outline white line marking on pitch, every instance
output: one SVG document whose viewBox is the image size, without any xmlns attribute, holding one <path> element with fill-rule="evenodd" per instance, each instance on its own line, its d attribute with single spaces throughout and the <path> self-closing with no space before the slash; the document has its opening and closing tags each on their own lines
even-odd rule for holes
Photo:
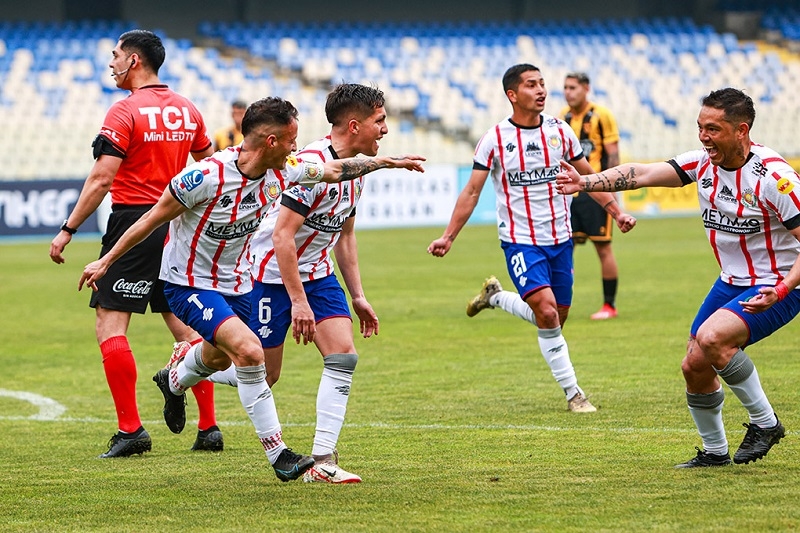
<svg viewBox="0 0 800 533">
<path fill-rule="evenodd" d="M 0 389 L 0 396 L 12 398 L 25 401 L 39 408 L 39 413 L 29 416 L 0 417 L 6 420 L 33 420 L 52 421 L 58 419 L 67 410 L 66 407 L 52 399 L 37 394 L 24 391 L 13 391 L 5 389 Z"/>
</svg>

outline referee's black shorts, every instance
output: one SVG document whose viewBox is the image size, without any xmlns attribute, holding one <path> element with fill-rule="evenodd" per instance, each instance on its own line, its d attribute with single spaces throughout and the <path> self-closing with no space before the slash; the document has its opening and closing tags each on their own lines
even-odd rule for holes
<svg viewBox="0 0 800 533">
<path fill-rule="evenodd" d="M 582 244 L 589 240 L 596 242 L 611 242 L 612 236 L 613 218 L 588 194 L 584 192 L 580 192 L 577 197 L 574 197 L 571 206 L 571 221 L 573 233 L 573 239 L 575 243 Z"/>
<path fill-rule="evenodd" d="M 93 308 L 99 306 L 106 309 L 144 314 L 149 303 L 152 312 L 169 312 L 170 308 L 163 293 L 163 282 L 158 279 L 164 245 L 168 230 L 168 223 L 158 228 L 146 239 L 118 259 L 101 279 L 96 282 L 98 290 L 93 292 L 89 305 Z M 100 257 L 104 256 L 114 245 L 126 230 L 142 216 L 152 206 L 114 206 L 109 219 L 106 233 L 103 237 Z"/>
</svg>

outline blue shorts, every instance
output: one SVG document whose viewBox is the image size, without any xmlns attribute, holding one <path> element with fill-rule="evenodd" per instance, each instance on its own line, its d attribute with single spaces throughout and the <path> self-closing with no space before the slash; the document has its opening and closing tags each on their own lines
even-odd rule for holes
<svg viewBox="0 0 800 533">
<path fill-rule="evenodd" d="M 573 283 L 573 245 L 572 241 L 553 246 L 541 246 L 521 244 L 515 244 L 501 241 L 501 247 L 505 254 L 509 274 L 523 300 L 535 291 L 548 287 L 552 289 L 558 306 L 567 307 L 571 306 Z"/>
<path fill-rule="evenodd" d="M 751 287 L 734 286 L 724 282 L 719 277 L 712 287 L 701 306 L 691 326 L 691 337 L 695 338 L 700 327 L 715 311 L 723 308 L 731 311 L 743 320 L 749 330 L 749 337 L 744 346 L 753 344 L 770 335 L 789 322 L 800 312 L 800 291 L 793 289 L 785 299 L 775 304 L 765 311 L 760 313 L 746 313 L 738 303 L 758 294 L 758 290 L 766 285 L 759 285 Z"/>
<path fill-rule="evenodd" d="M 251 296 L 252 305 L 248 325 L 260 339 L 263 348 L 273 348 L 283 344 L 292 321 L 291 310 L 291 301 L 283 284 L 266 284 L 256 281 Z M 345 294 L 334 274 L 323 278 L 303 283 L 307 299 L 317 323 L 329 318 L 338 317 L 351 317 Z"/>
<path fill-rule="evenodd" d="M 207 341 L 216 346 L 214 339 L 217 330 L 221 324 L 230 318 L 238 317 L 246 324 L 248 320 L 251 306 L 249 293 L 235 296 L 221 294 L 215 291 L 183 286 L 164 282 L 164 293 L 172 311 L 181 321 L 192 328 Z"/>
</svg>

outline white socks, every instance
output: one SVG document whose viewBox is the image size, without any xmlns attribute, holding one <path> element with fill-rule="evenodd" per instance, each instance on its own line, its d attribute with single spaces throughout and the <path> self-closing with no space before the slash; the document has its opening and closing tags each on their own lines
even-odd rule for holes
<svg viewBox="0 0 800 533">
<path fill-rule="evenodd" d="M 717 373 L 727 384 L 741 402 L 749 414 L 750 422 L 761 428 L 772 428 L 778 423 L 773 409 L 764 392 L 756 369 L 752 361 L 745 352 L 739 350 L 722 370 L 714 369 Z"/>
<path fill-rule="evenodd" d="M 577 378 L 569 356 L 567 344 L 562 334 L 561 327 L 557 327 L 552 329 L 538 329 L 538 342 L 543 356 L 550 368 L 553 376 L 565 392 L 567 399 L 570 399 L 581 391 L 577 383 Z"/>
<path fill-rule="evenodd" d="M 283 443 L 281 428 L 276 409 L 273 395 L 266 382 L 266 372 L 264 364 L 256 366 L 242 367 L 236 367 L 236 374 L 238 381 L 238 391 L 241 402 L 253 424 L 256 432 L 263 446 L 271 464 L 275 463 L 282 451 L 288 447 Z"/>
<path fill-rule="evenodd" d="M 536 325 L 535 316 L 532 309 L 521 297 L 518 293 L 504 290 L 491 296 L 488 303 L 494 307 L 498 307 L 510 314 Z"/>
<path fill-rule="evenodd" d="M 324 366 L 319 386 L 316 406 L 317 412 L 317 420 L 312 455 L 316 457 L 326 456 L 332 454 L 336 446 L 343 424 L 352 381 L 352 377 L 358 358 L 357 354 L 331 354 L 323 359 Z"/>
</svg>

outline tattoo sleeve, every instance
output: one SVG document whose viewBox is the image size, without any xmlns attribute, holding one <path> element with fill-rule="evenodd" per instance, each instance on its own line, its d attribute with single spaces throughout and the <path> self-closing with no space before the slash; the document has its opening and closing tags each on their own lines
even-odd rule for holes
<svg viewBox="0 0 800 533">
<path fill-rule="evenodd" d="M 352 180 L 359 177 L 379 169 L 388 167 L 388 165 L 384 163 L 380 163 L 373 158 L 362 158 L 357 159 L 352 159 L 342 162 L 342 167 L 340 180 L 345 181 Z"/>
<path fill-rule="evenodd" d="M 627 169 L 627 172 L 623 172 L 623 169 L 617 167 L 592 175 L 584 176 L 584 182 L 583 189 L 587 192 L 611 192 L 634 189 L 637 187 L 635 170 L 632 166 Z"/>
</svg>

